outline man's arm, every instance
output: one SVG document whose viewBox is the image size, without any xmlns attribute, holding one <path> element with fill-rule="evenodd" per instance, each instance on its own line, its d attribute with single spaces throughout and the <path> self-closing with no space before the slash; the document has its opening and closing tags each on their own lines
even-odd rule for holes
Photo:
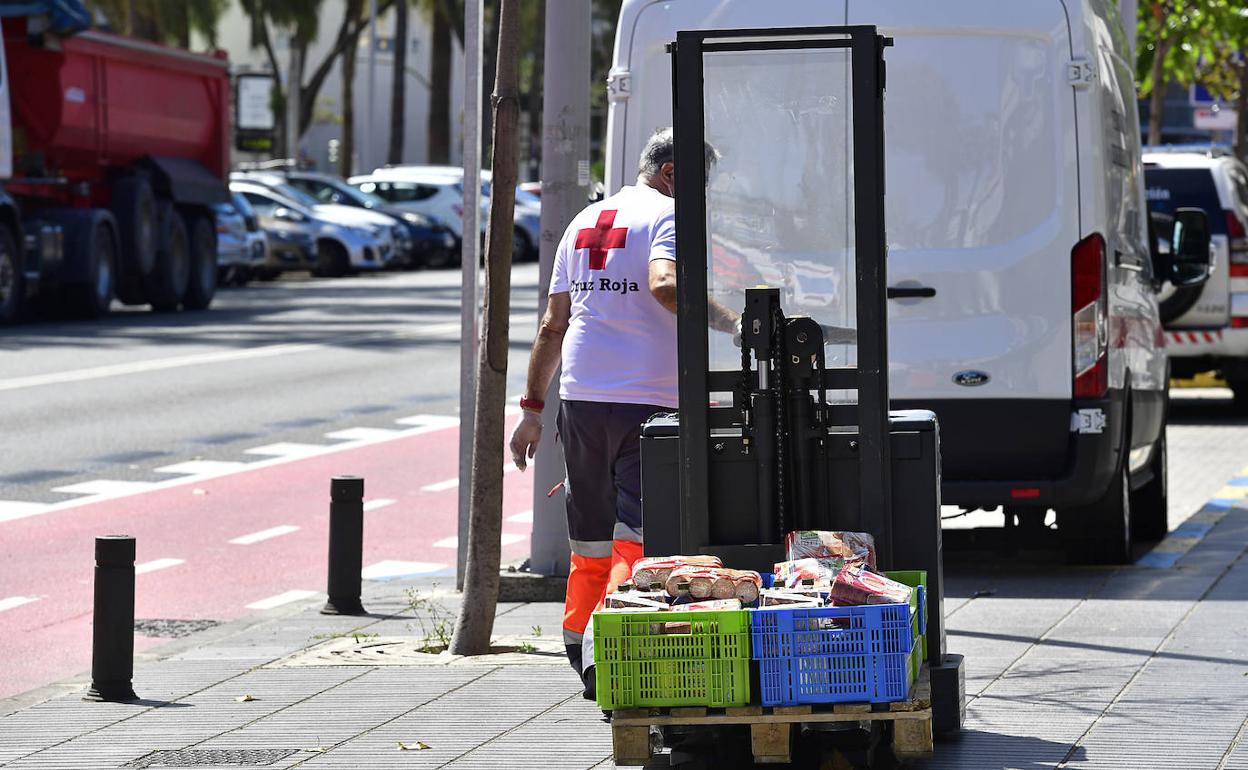
<svg viewBox="0 0 1248 770">
<path fill-rule="evenodd" d="M 677 312 L 676 263 L 668 259 L 652 259 L 649 264 L 649 288 L 651 293 L 662 306 L 674 314 Z M 708 297 L 708 324 L 712 329 L 731 334 L 736 334 L 739 314 Z"/>
<path fill-rule="evenodd" d="M 570 293 L 559 292 L 550 295 L 532 351 L 528 371 L 525 395 L 525 400 L 544 401 L 556 371 L 560 363 L 562 342 L 570 321 Z M 535 454 L 542 430 L 540 413 L 526 409 L 511 436 L 510 447 L 513 461 L 520 470 L 527 468 L 527 459 L 531 459 Z"/>
</svg>

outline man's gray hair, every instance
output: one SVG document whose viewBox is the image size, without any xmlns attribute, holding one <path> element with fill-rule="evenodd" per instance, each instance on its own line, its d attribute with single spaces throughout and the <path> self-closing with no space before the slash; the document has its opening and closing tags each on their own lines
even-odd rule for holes
<svg viewBox="0 0 1248 770">
<path fill-rule="evenodd" d="M 663 164 L 667 162 L 674 162 L 674 134 L 671 126 L 657 129 L 649 138 L 641 154 L 639 162 L 639 175 L 647 178 L 658 174 Z M 705 147 L 706 155 L 706 169 L 708 173 L 721 156 L 708 142 Z"/>
</svg>

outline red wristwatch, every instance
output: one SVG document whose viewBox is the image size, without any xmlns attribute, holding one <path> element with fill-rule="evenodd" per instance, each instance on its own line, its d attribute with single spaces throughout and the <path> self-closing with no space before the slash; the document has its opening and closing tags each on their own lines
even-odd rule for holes
<svg viewBox="0 0 1248 770">
<path fill-rule="evenodd" d="M 536 399 L 530 399 L 523 396 L 520 400 L 520 406 L 523 410 L 538 413 L 542 412 L 545 406 L 544 401 Z"/>
</svg>

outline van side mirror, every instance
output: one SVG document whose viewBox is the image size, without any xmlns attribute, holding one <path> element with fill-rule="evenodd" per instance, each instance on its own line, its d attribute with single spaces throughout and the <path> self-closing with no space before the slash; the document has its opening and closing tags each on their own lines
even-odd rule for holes
<svg viewBox="0 0 1248 770">
<path fill-rule="evenodd" d="M 1202 284 L 1208 279 L 1211 267 L 1210 258 L 1210 233 L 1208 217 L 1204 210 L 1196 208 L 1179 208 L 1174 211 L 1174 225 L 1170 243 L 1170 269 L 1168 278 L 1175 287 L 1188 287 Z"/>
<path fill-rule="evenodd" d="M 283 221 L 299 223 L 304 221 L 304 217 L 301 213 L 285 207 L 278 207 L 273 214 L 274 218 Z"/>
</svg>

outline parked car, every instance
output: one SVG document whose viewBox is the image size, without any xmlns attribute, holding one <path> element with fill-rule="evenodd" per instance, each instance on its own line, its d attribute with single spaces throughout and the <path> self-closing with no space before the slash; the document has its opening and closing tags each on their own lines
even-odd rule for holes
<svg viewBox="0 0 1248 770">
<path fill-rule="evenodd" d="M 458 241 L 454 233 L 445 225 L 428 215 L 394 206 L 379 196 L 362 191 L 337 177 L 316 172 L 291 170 L 278 172 L 284 175 L 289 184 L 309 194 L 322 203 L 361 208 L 387 215 L 399 220 L 403 225 L 399 230 L 405 240 L 400 266 L 408 268 L 426 267 L 437 268 L 453 264 L 458 258 Z"/>
<path fill-rule="evenodd" d="M 1050 509 L 1072 559 L 1096 562 L 1126 562 L 1134 539 L 1155 539 L 1166 533 L 1166 367 L 1155 288 L 1169 269 L 1148 243 L 1133 61 L 1116 5 L 1096 0 L 934 4 L 920 0 L 769 3 L 623 0 L 611 76 L 633 84 L 625 97 L 609 103 L 606 161 L 607 190 L 633 183 L 642 146 L 655 127 L 672 124 L 671 59 L 665 47 L 680 29 L 873 25 L 897 42 L 887 51 L 888 89 L 884 110 L 890 295 L 889 310 L 890 384 L 894 407 L 932 409 L 941 422 L 942 502 L 970 509 L 1000 509 L 1012 519 L 1041 530 Z M 711 177 L 708 200 L 723 193 L 748 201 L 750 191 L 732 188 L 733 163 L 771 163 L 776 175 L 801 180 L 803 157 L 787 154 L 747 112 L 733 124 L 718 122 L 707 140 L 738 137 Z M 791 211 L 766 214 L 780 228 L 799 228 L 821 215 L 813 187 Z M 817 123 L 828 98 L 812 90 L 792 118 Z M 848 77 L 847 63 L 827 56 L 828 81 Z M 742 254 L 769 243 L 769 233 L 747 234 Z"/>
<path fill-rule="evenodd" d="M 395 243 L 401 238 L 406 243 L 406 229 L 396 218 L 387 215 L 358 208 L 329 203 L 322 203 L 304 191 L 290 184 L 281 174 L 268 171 L 235 172 L 230 175 L 232 180 L 247 181 L 267 187 L 282 197 L 314 212 L 318 218 L 368 233 L 377 242 L 373 249 L 373 256 L 377 263 L 368 263 L 370 268 L 374 266 L 385 267 L 401 257 Z"/>
<path fill-rule="evenodd" d="M 252 277 L 255 269 L 264 267 L 268 256 L 267 239 L 254 212 L 243 196 L 234 193 L 230 202 L 215 205 L 218 252 L 218 283 L 223 286 L 244 286 Z"/>
<path fill-rule="evenodd" d="M 380 269 L 384 264 L 380 255 L 382 244 L 372 230 L 361 227 L 344 225 L 324 219 L 319 212 L 280 194 L 269 187 L 248 181 L 233 181 L 230 185 L 231 191 L 242 194 L 255 210 L 264 229 L 269 232 L 273 256 L 262 277 L 271 277 L 272 271 L 307 269 L 317 275 L 337 277 L 354 270 Z"/>
<path fill-rule="evenodd" d="M 1183 288 L 1168 287 L 1161 299 L 1161 312 L 1167 338 L 1173 376 L 1189 377 L 1205 372 L 1216 372 L 1229 383 L 1234 393 L 1236 410 L 1248 412 L 1248 168 L 1229 151 L 1220 149 L 1151 148 L 1144 155 L 1147 195 L 1154 210 L 1167 215 L 1182 207 L 1196 207 L 1208 213 L 1212 243 L 1212 271 L 1207 283 Z"/>
<path fill-rule="evenodd" d="M 425 213 L 446 223 L 463 242 L 463 171 L 453 166 L 391 166 L 378 169 L 371 174 L 353 176 L 347 182 L 367 193 L 375 194 L 399 208 Z M 515 254 L 518 260 L 535 258 L 540 240 L 540 209 L 518 200 L 514 215 Z M 487 225 L 489 192 L 489 172 L 482 171 L 481 231 L 483 235 Z"/>
</svg>

